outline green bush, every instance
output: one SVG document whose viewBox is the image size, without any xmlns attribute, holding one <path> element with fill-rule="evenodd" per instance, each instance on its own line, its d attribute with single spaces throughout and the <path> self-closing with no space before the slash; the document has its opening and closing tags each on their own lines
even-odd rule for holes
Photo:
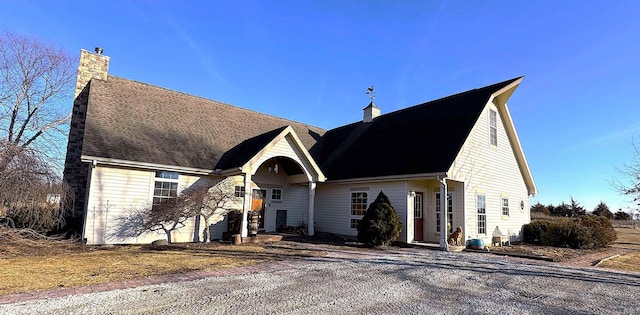
<svg viewBox="0 0 640 315">
<path fill-rule="evenodd" d="M 593 215 L 585 215 L 580 218 L 580 222 L 583 226 L 587 228 L 591 237 L 589 242 L 590 248 L 601 248 L 606 247 L 612 244 L 617 238 L 617 234 L 610 221 L 606 217 Z"/>
<path fill-rule="evenodd" d="M 535 221 L 525 225 L 523 229 L 525 242 L 535 244 L 558 247 L 566 247 L 580 249 L 590 249 L 603 248 L 612 244 L 615 240 L 617 236 L 615 231 L 609 220 L 603 217 L 588 214 L 576 218 L 564 218 L 551 221 Z"/>
<path fill-rule="evenodd" d="M 402 225 L 396 212 L 386 195 L 381 191 L 375 201 L 370 205 L 358 226 L 358 240 L 368 246 L 380 246 L 387 245 L 397 238 L 401 232 Z"/>
<path fill-rule="evenodd" d="M 542 235 L 546 232 L 548 228 L 549 222 L 545 220 L 537 220 L 523 226 L 523 230 L 524 238 L 524 242 L 533 244 L 537 244 L 542 245 Z"/>
<path fill-rule="evenodd" d="M 579 248 L 583 248 L 583 244 L 585 240 L 587 231 L 575 221 L 567 218 L 551 221 L 546 232 L 542 234 L 542 245 L 558 247 Z"/>
</svg>

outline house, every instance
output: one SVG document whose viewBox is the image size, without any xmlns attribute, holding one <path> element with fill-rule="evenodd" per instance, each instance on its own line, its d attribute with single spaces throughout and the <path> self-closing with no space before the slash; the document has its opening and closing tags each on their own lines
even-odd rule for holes
<svg viewBox="0 0 640 315">
<path fill-rule="evenodd" d="M 513 240 L 522 239 L 522 226 L 529 222 L 529 196 L 536 194 L 536 188 L 507 106 L 508 99 L 522 81 L 520 77 L 385 114 L 372 102 L 364 109 L 363 120 L 328 130 L 155 86 L 108 75 L 109 57 L 82 50 L 64 173 L 64 178 L 75 191 L 74 216 L 82 218 L 83 237 L 88 244 L 123 243 L 147 243 L 165 236 L 149 232 L 137 237 L 119 235 L 118 223 L 130 213 L 177 194 L 193 185 L 216 183 L 224 179 L 234 180 L 237 211 L 242 212 L 241 235 L 247 237 L 248 210 L 260 211 L 260 229 L 270 233 L 282 226 L 306 226 L 310 235 L 318 231 L 355 237 L 357 225 L 367 207 L 381 190 L 389 197 L 403 224 L 399 242 L 443 242 L 443 237 L 458 226 L 463 226 L 465 239 L 480 238 L 489 243 L 492 234 L 497 228 Z M 173 241 L 197 241 L 203 226 L 194 217 L 184 228 L 174 231 Z M 225 219 L 210 227 L 212 238 L 219 238 L 228 227 Z"/>
</svg>

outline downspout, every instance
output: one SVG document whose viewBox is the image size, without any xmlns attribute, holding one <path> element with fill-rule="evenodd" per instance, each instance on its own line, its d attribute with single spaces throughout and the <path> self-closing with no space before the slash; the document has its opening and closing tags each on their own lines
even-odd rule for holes
<svg viewBox="0 0 640 315">
<path fill-rule="evenodd" d="M 83 213 L 82 234 L 81 239 L 85 245 L 87 243 L 86 234 L 86 228 L 88 212 L 88 208 L 90 193 L 92 176 L 93 174 L 93 170 L 97 165 L 97 160 L 92 160 L 90 165 L 89 165 L 87 177 L 87 182 L 85 188 L 85 195 L 83 209 Z M 95 235 L 95 226 L 94 224 L 92 234 Z M 92 236 L 94 242 L 95 236 Z"/>
<path fill-rule="evenodd" d="M 447 240 L 447 220 L 448 212 L 447 214 L 448 200 L 447 186 L 446 179 L 446 175 L 442 177 L 438 176 L 437 175 L 437 179 L 440 184 L 440 204 L 441 222 L 440 229 L 441 227 L 440 238 L 440 249 L 443 251 L 449 251 Z"/>
</svg>

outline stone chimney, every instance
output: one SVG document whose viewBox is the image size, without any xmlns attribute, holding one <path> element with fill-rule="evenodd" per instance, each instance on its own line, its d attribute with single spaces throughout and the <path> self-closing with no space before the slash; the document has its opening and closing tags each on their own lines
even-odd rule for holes
<svg viewBox="0 0 640 315">
<path fill-rule="evenodd" d="M 377 117 L 380 116 L 380 108 L 379 108 L 371 101 L 368 106 L 363 109 L 364 113 L 363 122 L 367 123 L 370 122 Z"/>
<path fill-rule="evenodd" d="M 95 53 L 93 53 L 83 49 L 81 51 L 77 77 L 76 87 L 75 91 L 74 98 L 81 92 L 89 81 L 93 78 L 107 81 L 109 61 L 109 57 L 102 55 L 103 49 L 96 46 Z"/>
</svg>

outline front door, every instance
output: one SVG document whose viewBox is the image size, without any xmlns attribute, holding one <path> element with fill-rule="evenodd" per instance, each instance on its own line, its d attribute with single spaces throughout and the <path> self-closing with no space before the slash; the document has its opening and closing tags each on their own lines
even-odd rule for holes
<svg viewBox="0 0 640 315">
<path fill-rule="evenodd" d="M 258 213 L 259 217 L 258 218 L 258 229 L 264 229 L 265 216 L 266 210 L 266 190 L 254 189 L 252 193 L 252 205 L 251 210 Z"/>
<path fill-rule="evenodd" d="M 416 192 L 414 198 L 414 241 L 423 241 L 423 192 Z"/>
</svg>

